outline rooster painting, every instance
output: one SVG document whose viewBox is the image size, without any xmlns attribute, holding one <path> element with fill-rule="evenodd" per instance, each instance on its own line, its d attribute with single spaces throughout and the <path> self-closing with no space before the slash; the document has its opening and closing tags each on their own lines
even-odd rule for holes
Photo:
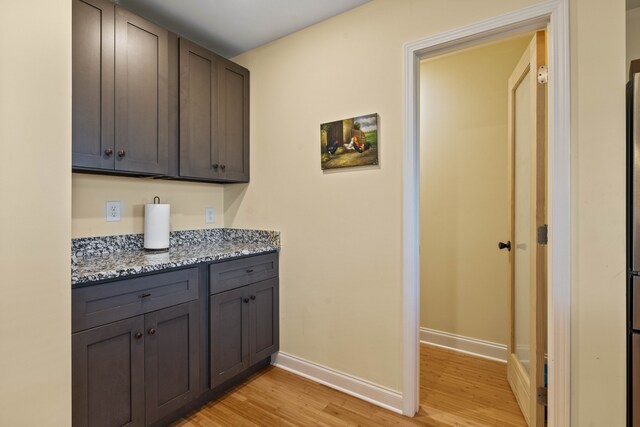
<svg viewBox="0 0 640 427">
<path fill-rule="evenodd" d="M 347 119 L 321 124 L 321 166 L 323 170 L 329 169 L 355 166 L 378 165 L 378 147 L 377 114 L 370 114 Z"/>
</svg>

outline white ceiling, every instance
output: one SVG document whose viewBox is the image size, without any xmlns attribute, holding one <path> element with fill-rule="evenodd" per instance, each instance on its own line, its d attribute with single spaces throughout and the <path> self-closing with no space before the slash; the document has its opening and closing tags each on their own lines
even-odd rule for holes
<svg viewBox="0 0 640 427">
<path fill-rule="evenodd" d="M 116 3 L 185 37 L 190 39 L 223 56 L 231 57 L 319 22 L 370 1 L 371 0 L 171 0 L 115 0 Z"/>
</svg>

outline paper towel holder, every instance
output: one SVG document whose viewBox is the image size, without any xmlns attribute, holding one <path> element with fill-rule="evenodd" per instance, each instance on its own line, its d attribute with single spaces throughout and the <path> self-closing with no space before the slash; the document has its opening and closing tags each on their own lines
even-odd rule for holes
<svg viewBox="0 0 640 427">
<path fill-rule="evenodd" d="M 159 196 L 154 196 L 152 204 L 145 205 L 144 228 L 144 251 L 154 253 L 169 251 L 170 241 L 170 205 L 166 204 L 161 204 L 161 200 Z"/>
</svg>

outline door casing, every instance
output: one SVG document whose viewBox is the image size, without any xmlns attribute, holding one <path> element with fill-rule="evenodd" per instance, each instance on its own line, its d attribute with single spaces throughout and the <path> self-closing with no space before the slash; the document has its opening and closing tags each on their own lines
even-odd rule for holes
<svg viewBox="0 0 640 427">
<path fill-rule="evenodd" d="M 548 121 L 549 125 L 547 146 L 548 160 L 547 180 L 548 186 L 549 228 L 547 284 L 548 308 L 547 314 L 548 334 L 548 426 L 570 426 L 570 383 L 571 361 L 570 347 L 571 265 L 570 237 L 571 223 L 570 198 L 570 130 L 569 113 L 570 109 L 569 40 L 569 0 L 549 0 L 486 20 L 409 43 L 404 46 L 404 80 L 403 203 L 403 362 L 402 413 L 412 417 L 419 409 L 419 213 L 419 61 L 428 57 L 524 32 L 546 28 L 548 36 L 549 64 Z"/>
</svg>

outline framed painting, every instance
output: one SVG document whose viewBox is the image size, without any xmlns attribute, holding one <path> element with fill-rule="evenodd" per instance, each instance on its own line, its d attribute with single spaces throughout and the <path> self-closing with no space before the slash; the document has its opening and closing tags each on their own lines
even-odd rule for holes
<svg viewBox="0 0 640 427">
<path fill-rule="evenodd" d="M 321 138 L 321 170 L 350 167 L 378 165 L 378 115 L 375 113 L 322 124 L 320 128 Z"/>
</svg>

